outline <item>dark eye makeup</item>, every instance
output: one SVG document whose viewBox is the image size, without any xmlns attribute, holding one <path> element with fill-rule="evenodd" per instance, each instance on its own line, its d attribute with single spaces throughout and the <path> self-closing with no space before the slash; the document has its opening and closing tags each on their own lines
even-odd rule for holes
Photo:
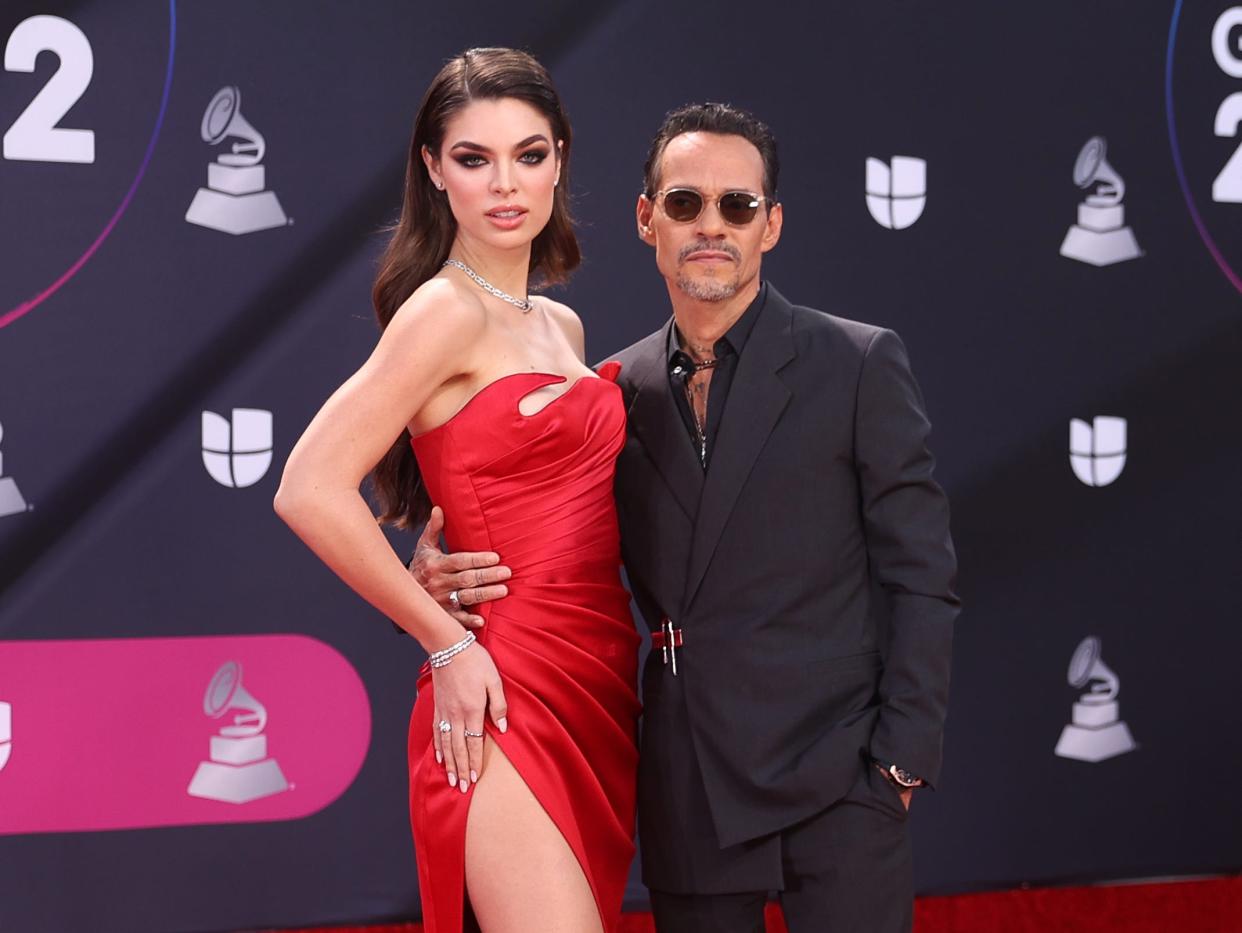
<svg viewBox="0 0 1242 933">
<path fill-rule="evenodd" d="M 519 162 L 529 165 L 537 165 L 543 162 L 549 155 L 549 151 L 544 148 L 535 148 L 522 153 L 518 158 Z M 473 168 L 486 164 L 486 157 L 475 153 L 465 153 L 452 156 L 462 167 Z"/>
</svg>

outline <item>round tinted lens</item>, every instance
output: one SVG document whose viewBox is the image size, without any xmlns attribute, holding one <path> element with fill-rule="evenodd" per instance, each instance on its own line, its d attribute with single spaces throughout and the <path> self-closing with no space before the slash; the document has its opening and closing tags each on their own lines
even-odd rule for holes
<svg viewBox="0 0 1242 933">
<path fill-rule="evenodd" d="M 730 192 L 722 196 L 719 202 L 719 207 L 721 215 L 726 222 L 735 225 L 746 225 L 754 218 L 760 203 L 758 199 L 750 194 L 742 192 Z"/>
<path fill-rule="evenodd" d="M 664 208 L 667 215 L 675 221 L 686 222 L 694 220 L 702 210 L 703 202 L 701 195 L 693 190 L 674 190 L 666 193 L 664 197 Z"/>
</svg>

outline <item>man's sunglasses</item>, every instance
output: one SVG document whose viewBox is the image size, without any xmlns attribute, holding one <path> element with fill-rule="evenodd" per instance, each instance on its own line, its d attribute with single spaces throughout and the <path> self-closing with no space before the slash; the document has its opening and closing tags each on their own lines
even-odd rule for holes
<svg viewBox="0 0 1242 933">
<path fill-rule="evenodd" d="M 680 188 L 654 192 L 653 200 L 663 199 L 663 208 L 666 215 L 675 222 L 688 223 L 698 218 L 703 211 L 705 203 L 703 195 L 694 189 Z M 736 226 L 746 226 L 753 220 L 760 205 L 769 199 L 764 196 L 742 191 L 727 192 L 716 199 L 717 210 L 726 223 Z"/>
</svg>

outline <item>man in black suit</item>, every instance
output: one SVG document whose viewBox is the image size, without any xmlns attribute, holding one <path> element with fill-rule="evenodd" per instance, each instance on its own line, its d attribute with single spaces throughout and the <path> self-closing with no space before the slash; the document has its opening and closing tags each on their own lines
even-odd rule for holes
<svg viewBox="0 0 1242 933">
<path fill-rule="evenodd" d="M 638 235 L 653 248 L 674 312 L 666 326 L 618 354 L 630 430 L 617 466 L 616 493 L 628 579 L 654 642 L 643 677 L 644 720 L 640 760 L 639 818 L 643 868 L 659 933 L 761 933 L 767 892 L 779 891 L 790 931 L 908 931 L 912 923 L 912 872 L 906 818 L 912 793 L 939 780 L 953 620 L 958 610 L 946 496 L 932 478 L 928 419 L 901 340 L 891 331 L 793 305 L 760 276 L 761 259 L 779 240 L 784 212 L 776 197 L 778 162 L 771 131 L 751 115 L 721 104 L 687 106 L 668 115 L 653 142 L 637 207 Z M 466 606 L 502 592 L 503 571 L 469 554 L 440 559 L 425 537 L 421 579 L 434 593 L 453 585 Z"/>
</svg>

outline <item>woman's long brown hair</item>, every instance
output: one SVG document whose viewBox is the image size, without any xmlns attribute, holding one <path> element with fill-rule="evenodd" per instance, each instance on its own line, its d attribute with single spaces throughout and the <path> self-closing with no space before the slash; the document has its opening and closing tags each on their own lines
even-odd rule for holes
<svg viewBox="0 0 1242 933">
<path fill-rule="evenodd" d="M 532 106 L 548 119 L 556 142 L 560 142 L 560 176 L 549 221 L 532 243 L 530 266 L 531 280 L 543 286 L 563 282 L 581 259 L 572 224 L 568 200 L 568 174 L 572 129 L 545 67 L 527 53 L 507 48 L 476 48 L 453 58 L 441 69 L 427 91 L 416 116 L 409 151 L 401 215 L 381 260 L 371 296 L 381 329 L 385 329 L 395 313 L 415 290 L 439 271 L 452 246 L 458 228 L 445 194 L 434 187 L 420 155 L 424 146 L 438 156 L 444 140 L 444 128 L 453 115 L 474 100 L 514 98 Z M 405 429 L 372 471 L 372 483 L 381 511 L 379 522 L 406 528 L 425 522 L 432 506 L 414 458 L 409 431 Z"/>
</svg>

